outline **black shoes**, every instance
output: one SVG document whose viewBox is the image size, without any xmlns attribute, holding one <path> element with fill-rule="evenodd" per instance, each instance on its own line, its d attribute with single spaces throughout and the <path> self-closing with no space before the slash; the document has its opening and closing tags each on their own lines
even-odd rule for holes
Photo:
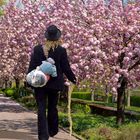
<svg viewBox="0 0 140 140">
<path fill-rule="evenodd" d="M 54 137 L 58 132 L 50 132 L 49 135 L 50 137 Z"/>
<path fill-rule="evenodd" d="M 39 140 L 49 140 L 49 139 L 48 135 L 47 137 L 39 137 Z"/>
</svg>

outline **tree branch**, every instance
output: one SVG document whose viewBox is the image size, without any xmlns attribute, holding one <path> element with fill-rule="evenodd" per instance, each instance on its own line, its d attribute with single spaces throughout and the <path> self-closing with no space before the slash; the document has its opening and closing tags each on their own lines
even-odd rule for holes
<svg viewBox="0 0 140 140">
<path fill-rule="evenodd" d="M 137 62 L 130 67 L 129 66 L 128 71 L 132 70 L 134 68 L 140 64 L 140 60 L 137 61 Z"/>
<path fill-rule="evenodd" d="M 85 4 L 85 1 L 84 0 L 80 0 L 84 3 L 82 4 Z"/>
<path fill-rule="evenodd" d="M 139 32 L 137 33 L 136 33 L 129 37 L 126 43 L 129 44 L 129 42 L 133 40 L 133 39 L 136 35 L 140 34 L 140 32 Z"/>
</svg>

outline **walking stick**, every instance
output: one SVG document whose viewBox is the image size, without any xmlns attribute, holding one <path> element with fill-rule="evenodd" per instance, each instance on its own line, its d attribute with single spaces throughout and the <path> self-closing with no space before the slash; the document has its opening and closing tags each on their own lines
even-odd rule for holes
<svg viewBox="0 0 140 140">
<path fill-rule="evenodd" d="M 71 110 L 71 95 L 75 85 L 71 83 L 69 86 L 68 95 L 68 120 L 70 124 L 69 128 L 70 132 L 70 137 L 72 134 L 72 123 Z"/>
</svg>

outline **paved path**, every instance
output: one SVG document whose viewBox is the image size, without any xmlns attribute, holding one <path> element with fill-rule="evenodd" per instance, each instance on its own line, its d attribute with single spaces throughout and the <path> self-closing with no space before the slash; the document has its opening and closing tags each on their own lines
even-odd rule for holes
<svg viewBox="0 0 140 140">
<path fill-rule="evenodd" d="M 37 140 L 37 122 L 36 118 L 37 118 L 36 114 L 24 108 L 19 104 L 7 97 L 5 97 L 2 95 L 0 95 L 0 140 Z M 48 139 L 51 140 L 77 140 L 76 138 L 72 136 L 70 138 L 70 135 L 64 131 L 60 129 L 58 134 L 53 138 Z"/>
</svg>

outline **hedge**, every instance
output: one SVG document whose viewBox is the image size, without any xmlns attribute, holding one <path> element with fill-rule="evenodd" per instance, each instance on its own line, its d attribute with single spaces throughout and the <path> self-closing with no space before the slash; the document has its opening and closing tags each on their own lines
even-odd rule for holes
<svg viewBox="0 0 140 140">
<path fill-rule="evenodd" d="M 76 98 L 80 99 L 91 100 L 91 93 L 89 92 L 73 92 L 72 94 L 72 98 Z"/>
<path fill-rule="evenodd" d="M 89 92 L 73 92 L 72 94 L 72 98 L 75 98 L 87 100 L 91 100 L 91 93 Z M 135 106 L 140 107 L 140 96 L 131 96 L 130 100 L 131 106 Z M 95 102 L 98 95 L 99 96 L 102 98 L 103 98 L 104 102 L 106 97 L 106 96 L 95 94 Z M 112 96 L 109 96 L 108 101 L 108 103 L 112 103 Z"/>
<path fill-rule="evenodd" d="M 135 106 L 140 107 L 140 96 L 131 96 L 130 101 L 131 106 Z"/>
</svg>

